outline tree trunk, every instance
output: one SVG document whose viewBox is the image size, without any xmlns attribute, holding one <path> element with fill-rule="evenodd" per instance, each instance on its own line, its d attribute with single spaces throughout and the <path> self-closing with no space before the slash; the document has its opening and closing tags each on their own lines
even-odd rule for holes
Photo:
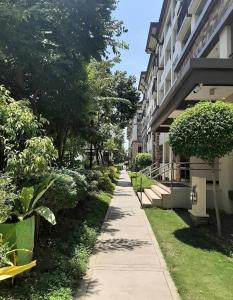
<svg viewBox="0 0 233 300">
<path fill-rule="evenodd" d="M 104 163 L 102 151 L 100 149 L 99 154 L 100 152 L 101 162 L 104 167 Z"/>
<path fill-rule="evenodd" d="M 90 170 L 92 170 L 93 154 L 93 145 L 91 140 L 90 149 Z"/>
<path fill-rule="evenodd" d="M 59 130 L 58 128 L 57 137 L 57 141 L 56 141 L 58 152 L 58 157 L 59 165 L 62 166 L 64 157 L 66 144 L 68 132 L 69 131 L 61 129 Z"/>
<path fill-rule="evenodd" d="M 95 152 L 97 165 L 99 165 L 99 152 L 97 147 L 95 145 Z"/>
<path fill-rule="evenodd" d="M 216 180 L 215 167 L 215 163 L 212 167 L 212 171 L 213 187 L 213 197 L 215 209 L 216 214 L 217 228 L 218 236 L 221 236 L 222 235 L 221 226 L 221 221 L 218 205 L 216 189 Z"/>
</svg>

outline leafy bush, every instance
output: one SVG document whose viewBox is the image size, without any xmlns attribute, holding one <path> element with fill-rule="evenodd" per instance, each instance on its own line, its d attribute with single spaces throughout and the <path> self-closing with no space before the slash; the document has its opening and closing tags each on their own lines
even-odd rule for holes
<svg viewBox="0 0 233 300">
<path fill-rule="evenodd" d="M 135 159 L 134 166 L 137 171 L 140 170 L 141 170 L 151 165 L 152 163 L 152 155 L 149 153 L 138 153 Z"/>
<path fill-rule="evenodd" d="M 53 211 L 58 211 L 64 209 L 73 208 L 77 205 L 78 201 L 79 201 L 78 196 L 77 186 L 74 178 L 68 174 L 66 174 L 64 170 L 57 170 L 51 173 L 51 175 L 55 180 L 54 184 L 53 185 L 46 194 L 43 198 L 42 203 L 42 204 L 47 206 Z"/>
<path fill-rule="evenodd" d="M 35 137 L 26 141 L 26 145 L 25 149 L 21 152 L 17 153 L 12 153 L 8 160 L 7 169 L 10 175 L 19 180 L 25 179 L 28 181 L 32 179 L 37 179 L 42 177 L 46 175 L 50 169 L 51 163 L 57 157 L 57 152 L 55 148 L 51 139 L 47 137 Z"/>
<path fill-rule="evenodd" d="M 0 123 L 1 127 L 0 132 L 4 142 L 3 143 L 4 152 L 7 152 L 12 149 L 16 150 L 20 150 L 25 141 L 36 135 L 40 132 L 42 127 L 42 123 L 38 121 L 32 110 L 28 101 L 24 100 L 16 101 L 10 96 L 10 91 L 6 90 L 4 86 L 0 86 Z"/>
<path fill-rule="evenodd" d="M 88 189 L 87 183 L 85 175 L 80 174 L 78 171 L 71 170 L 67 169 L 62 169 L 62 172 L 70 176 L 74 179 L 76 186 L 77 191 L 77 195 L 79 200 L 84 196 Z"/>
<path fill-rule="evenodd" d="M 3 267 L 10 265 L 11 263 L 8 257 L 8 252 L 10 251 L 10 247 L 9 247 L 7 242 L 6 244 L 3 240 L 3 237 L 1 233 L 0 236 L 0 268 Z"/>
<path fill-rule="evenodd" d="M 14 202 L 16 198 L 16 188 L 13 184 L 11 179 L 9 177 L 3 176 L 1 177 L 0 178 L 0 224 L 5 222 L 6 221 L 10 218 L 11 214 L 14 204 Z"/>
<path fill-rule="evenodd" d="M 104 173 L 101 177 L 99 181 L 98 186 L 99 190 L 105 191 L 110 193 L 114 193 L 113 192 L 115 188 L 115 186 L 112 182 L 108 175 L 109 174 Z"/>
<path fill-rule="evenodd" d="M 108 169 L 108 175 L 112 182 L 115 182 L 118 178 L 119 174 L 118 176 L 118 169 L 115 167 L 114 166 L 110 166 Z"/>
</svg>

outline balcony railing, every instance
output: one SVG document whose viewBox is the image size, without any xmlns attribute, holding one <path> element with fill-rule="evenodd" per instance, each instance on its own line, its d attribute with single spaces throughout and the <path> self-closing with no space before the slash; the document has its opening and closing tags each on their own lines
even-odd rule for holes
<svg viewBox="0 0 233 300">
<path fill-rule="evenodd" d="M 184 21 L 184 20 L 188 13 L 188 9 L 190 4 L 192 0 L 183 0 L 181 6 L 181 7 L 178 18 L 177 31 L 178 34 L 180 30 Z"/>
</svg>

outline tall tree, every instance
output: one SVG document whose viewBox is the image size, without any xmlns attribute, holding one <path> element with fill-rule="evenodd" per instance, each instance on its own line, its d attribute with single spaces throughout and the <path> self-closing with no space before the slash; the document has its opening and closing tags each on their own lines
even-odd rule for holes
<svg viewBox="0 0 233 300">
<path fill-rule="evenodd" d="M 42 113 L 48 118 L 58 147 L 60 160 L 63 158 L 67 137 L 71 132 L 80 128 L 88 101 L 88 95 L 86 81 L 86 65 L 91 57 L 98 59 L 106 55 L 108 47 L 112 48 L 113 52 L 118 53 L 120 47 L 125 46 L 117 39 L 125 30 L 122 23 L 112 18 L 112 13 L 116 6 L 116 0 L 84 0 L 80 1 L 74 0 L 0 0 L 0 52 L 1 82 L 11 89 L 13 96 L 17 99 L 24 97 L 29 98 L 36 113 Z"/>
</svg>

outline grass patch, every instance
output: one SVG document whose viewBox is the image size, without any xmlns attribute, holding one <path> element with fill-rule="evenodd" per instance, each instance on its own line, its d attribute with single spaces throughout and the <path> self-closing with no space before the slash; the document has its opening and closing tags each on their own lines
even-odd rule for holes
<svg viewBox="0 0 233 300">
<path fill-rule="evenodd" d="M 233 299 L 233 287 L 232 283 L 233 273 L 233 259 L 230 253 L 226 251 L 219 243 L 209 238 L 201 229 L 189 227 L 174 211 L 169 211 L 158 209 L 145 209 L 146 213 L 166 260 L 171 273 L 182 299 L 189 300 L 220 300 Z"/>
<path fill-rule="evenodd" d="M 45 224 L 42 228 L 41 237 L 36 247 L 36 257 L 38 257 L 38 265 L 36 269 L 30 273 L 26 273 L 23 277 L 17 277 L 14 287 L 10 282 L 5 281 L 0 284 L 0 300 L 21 300 L 25 299 L 32 300 L 71 300 L 76 292 L 79 283 L 86 271 L 88 260 L 93 248 L 111 199 L 113 196 L 104 192 L 101 192 L 96 195 L 92 193 L 85 201 L 81 201 L 76 209 L 68 211 L 64 214 L 57 217 L 59 223 L 55 226 L 51 228 Z"/>
<path fill-rule="evenodd" d="M 155 184 L 154 180 L 142 174 L 135 172 L 131 172 L 129 171 L 128 173 L 131 179 L 132 183 L 132 185 L 135 192 L 140 191 L 141 178 L 142 176 L 142 186 L 143 190 L 146 189 L 150 188 L 151 186 Z"/>
</svg>

